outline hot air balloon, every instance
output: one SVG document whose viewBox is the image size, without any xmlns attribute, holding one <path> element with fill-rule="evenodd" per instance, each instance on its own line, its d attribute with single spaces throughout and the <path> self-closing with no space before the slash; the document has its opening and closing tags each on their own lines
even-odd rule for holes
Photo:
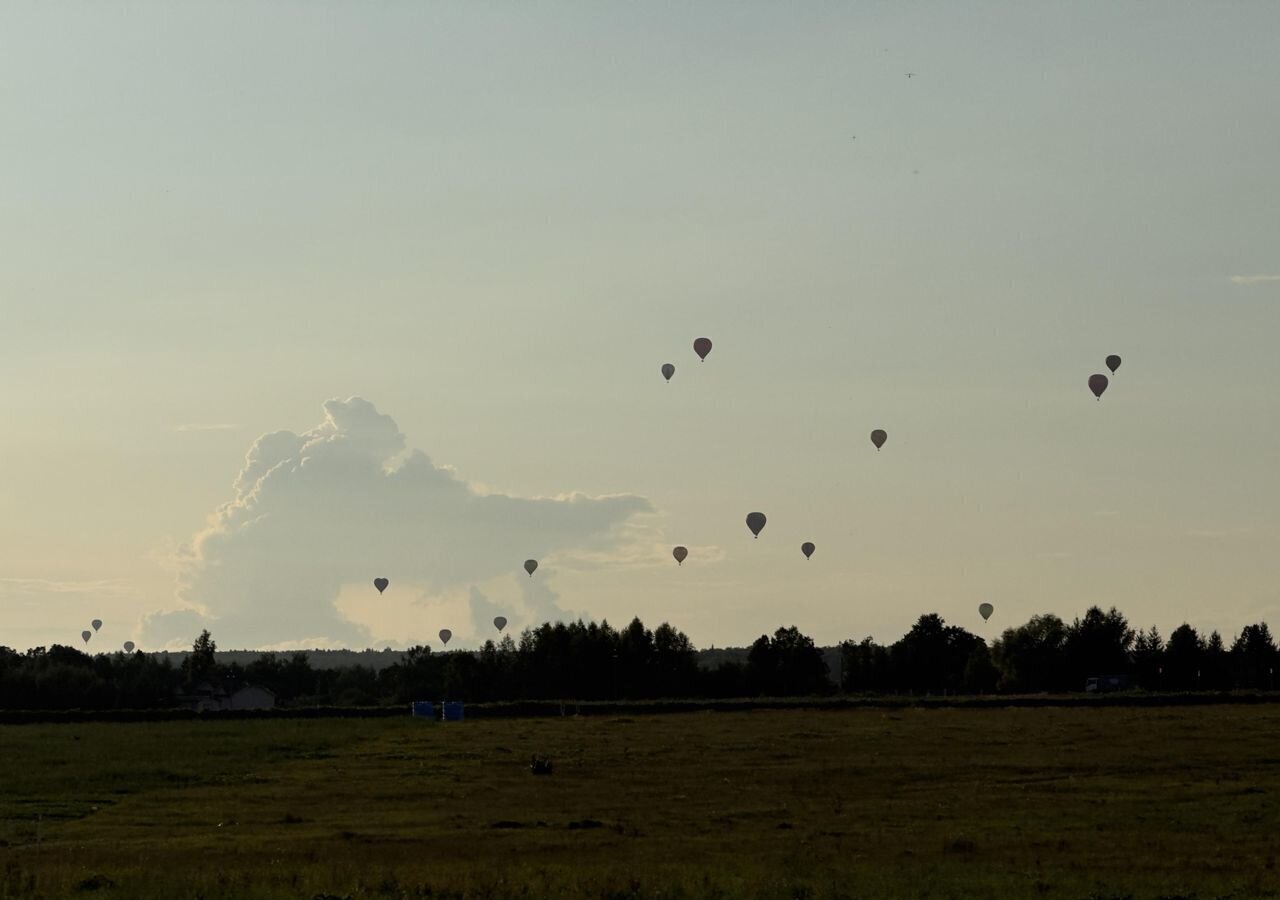
<svg viewBox="0 0 1280 900">
<path fill-rule="evenodd" d="M 675 372 L 675 366 L 670 363 L 666 363 L 661 367 L 661 371 L 666 381 L 670 381 Z"/>
<path fill-rule="evenodd" d="M 681 565 L 688 555 L 688 551 L 686 547 L 682 546 L 675 546 L 672 553 L 678 564 Z"/>
<path fill-rule="evenodd" d="M 135 648 L 134 642 L 130 641 L 126 641 L 123 645 L 123 650 L 127 653 L 132 653 Z"/>
<path fill-rule="evenodd" d="M 508 620 L 503 616 L 498 616 L 493 619 L 493 623 L 496 629 L 501 632 L 505 627 Z"/>
<path fill-rule="evenodd" d="M 1108 386 L 1109 382 L 1106 376 L 1101 374 L 1093 374 L 1088 381 L 1088 385 L 1090 389 L 1094 394 L 1096 398 L 1100 400 L 1101 396 Z"/>
<path fill-rule="evenodd" d="M 806 542 L 802 544 L 801 549 L 806 559 L 810 559 L 816 548 L 812 542 Z"/>
<path fill-rule="evenodd" d="M 712 346 L 712 340 L 702 337 L 695 340 L 693 346 L 695 351 L 701 360 L 705 361 L 706 356 L 711 352 Z"/>
<path fill-rule="evenodd" d="M 884 445 L 887 439 L 887 432 L 882 429 L 874 429 L 871 433 L 870 437 L 872 442 L 878 450 Z"/>
<path fill-rule="evenodd" d="M 380 594 L 389 586 L 389 580 L 386 578 L 380 577 L 375 579 L 373 583 Z"/>
<path fill-rule="evenodd" d="M 978 607 L 980 614 L 985 621 L 989 619 L 995 609 L 992 604 L 985 602 Z"/>
<path fill-rule="evenodd" d="M 447 629 L 443 629 L 439 632 L 439 636 L 443 644 L 447 644 L 451 638 L 452 634 L 451 630 Z"/>
<path fill-rule="evenodd" d="M 525 561 L 524 566 L 525 570 L 531 578 L 533 574 L 538 567 L 538 562 L 532 558 Z"/>
<path fill-rule="evenodd" d="M 1120 366 L 1122 361 L 1120 356 L 1112 354 L 1106 357 L 1105 363 L 1113 375 Z"/>
<path fill-rule="evenodd" d="M 765 514 L 758 512 L 750 512 L 746 518 L 746 525 L 757 539 L 767 520 Z"/>
<path fill-rule="evenodd" d="M 95 619 L 90 623 L 95 633 L 100 629 L 103 623 L 101 619 Z"/>
<path fill-rule="evenodd" d="M 81 633 L 82 640 L 87 644 L 92 636 L 92 632 L 87 630 Z"/>
</svg>

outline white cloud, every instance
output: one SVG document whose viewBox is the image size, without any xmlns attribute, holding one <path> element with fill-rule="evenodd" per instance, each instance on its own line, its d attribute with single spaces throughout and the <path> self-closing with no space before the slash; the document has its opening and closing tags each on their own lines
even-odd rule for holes
<svg viewBox="0 0 1280 900">
<path fill-rule="evenodd" d="M 1257 274 L 1253 275 L 1235 275 L 1229 276 L 1229 281 L 1234 284 L 1243 285 L 1253 285 L 1271 282 L 1280 282 L 1280 274 Z"/>
<path fill-rule="evenodd" d="M 512 620 L 511 612 L 506 606 L 491 600 L 477 587 L 471 586 L 469 594 L 469 607 L 471 615 L 471 625 L 474 635 L 491 637 L 495 642 L 500 640 L 501 635 L 494 630 L 493 621 L 494 617 L 502 615 Z M 509 623 L 504 632 L 517 636 L 517 632 Z"/>
<path fill-rule="evenodd" d="M 366 590 L 371 609 L 380 602 L 371 580 L 387 576 L 393 590 L 415 594 L 426 602 L 498 580 L 508 584 L 517 574 L 524 606 L 535 621 L 564 616 L 549 582 L 556 557 L 616 553 L 627 559 L 634 536 L 626 527 L 634 515 L 651 511 L 649 501 L 636 495 L 589 496 L 574 492 L 551 498 L 528 498 L 476 490 L 448 468 L 435 465 L 424 452 L 408 449 L 396 423 L 362 398 L 326 401 L 324 422 L 302 435 L 284 431 L 263 435 L 251 447 L 234 486 L 234 498 L 214 512 L 209 525 L 179 555 L 178 609 L 148 617 L 144 630 L 149 645 L 190 640 L 204 622 L 222 647 L 255 647 L 309 639 L 363 647 L 375 636 L 359 622 L 378 618 L 334 605 L 346 586 Z M 527 557 L 544 563 L 533 580 L 526 577 L 521 567 Z M 494 613 L 482 602 L 474 615 Z"/>
<path fill-rule="evenodd" d="M 198 611 L 193 609 L 177 609 L 149 614 L 141 620 L 139 630 L 148 649 L 163 650 L 180 650 L 189 649 L 201 630 L 209 625 L 208 619 Z M 236 649 L 228 645 L 223 649 Z"/>
</svg>

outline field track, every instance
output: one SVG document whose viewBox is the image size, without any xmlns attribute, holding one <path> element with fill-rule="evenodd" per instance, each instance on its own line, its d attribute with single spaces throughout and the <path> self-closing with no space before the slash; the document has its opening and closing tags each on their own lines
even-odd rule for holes
<svg viewBox="0 0 1280 900">
<path fill-rule="evenodd" d="M 567 702 L 538 700 L 469 704 L 467 716 L 474 719 L 546 717 L 567 715 L 604 716 L 805 709 L 826 711 L 927 709 L 1082 708 L 1138 708 L 1280 704 L 1280 692 L 1253 691 L 1160 693 L 1128 691 L 1106 694 L 1061 694 L 925 696 L 889 695 L 728 699 L 699 699 Z M 358 707 L 306 707 L 257 710 L 198 712 L 187 709 L 130 710 L 126 709 L 84 710 L 0 710 L 0 724 L 182 721 L 353 718 L 397 718 L 408 714 L 407 706 Z"/>
<path fill-rule="evenodd" d="M 1180 707 L 807 709 L 471 720 L 447 724 L 396 717 L 0 725 L 0 897 L 740 897 L 1246 898 L 1280 896 L 1280 706 L 1236 704 Z M 552 777 L 533 777 L 527 769 L 531 752 L 554 759 Z"/>
</svg>

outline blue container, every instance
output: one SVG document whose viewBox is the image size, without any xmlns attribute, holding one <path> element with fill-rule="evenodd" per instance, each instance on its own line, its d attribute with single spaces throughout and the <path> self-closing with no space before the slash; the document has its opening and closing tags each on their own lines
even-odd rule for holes
<svg viewBox="0 0 1280 900">
<path fill-rule="evenodd" d="M 442 702 L 442 717 L 444 721 L 463 721 L 464 715 L 464 706 L 463 702 L 456 702 Z"/>
<path fill-rule="evenodd" d="M 412 716 L 416 718 L 424 718 L 430 720 L 434 719 L 434 704 L 429 701 L 413 701 L 411 705 Z"/>
</svg>

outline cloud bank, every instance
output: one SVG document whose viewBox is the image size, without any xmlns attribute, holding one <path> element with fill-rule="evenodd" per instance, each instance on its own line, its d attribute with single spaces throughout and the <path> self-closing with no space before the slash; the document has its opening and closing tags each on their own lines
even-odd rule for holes
<svg viewBox="0 0 1280 900">
<path fill-rule="evenodd" d="M 625 557 L 631 517 L 652 510 L 647 499 L 635 495 L 589 496 L 573 492 L 552 498 L 530 498 L 480 491 L 418 450 L 409 450 L 394 420 L 360 397 L 324 402 L 324 422 L 300 435 L 286 430 L 264 435 L 252 444 L 234 486 L 234 498 L 219 508 L 178 557 L 178 608 L 152 615 L 144 622 L 143 637 L 151 646 L 191 640 L 200 627 L 209 627 L 221 647 L 257 647 L 323 640 L 328 645 L 366 646 L 377 636 L 334 602 L 358 588 L 371 605 L 411 596 L 415 604 L 430 604 L 447 595 L 460 593 L 478 622 L 492 619 L 500 606 L 474 587 L 498 579 L 521 594 L 525 617 L 503 607 L 513 626 L 563 613 L 547 583 L 556 555 L 601 557 L 617 551 Z M 537 558 L 544 564 L 531 583 L 521 568 L 525 558 Z M 391 579 L 387 593 L 379 596 L 371 583 L 376 576 Z"/>
<path fill-rule="evenodd" d="M 171 426 L 168 430 L 181 433 L 188 432 L 227 431 L 239 429 L 242 426 L 232 423 L 190 423 Z"/>
<path fill-rule="evenodd" d="M 1234 284 L 1243 285 L 1253 285 L 1271 282 L 1280 282 L 1280 274 L 1257 274 L 1253 275 L 1235 275 L 1229 276 L 1229 281 Z"/>
</svg>

